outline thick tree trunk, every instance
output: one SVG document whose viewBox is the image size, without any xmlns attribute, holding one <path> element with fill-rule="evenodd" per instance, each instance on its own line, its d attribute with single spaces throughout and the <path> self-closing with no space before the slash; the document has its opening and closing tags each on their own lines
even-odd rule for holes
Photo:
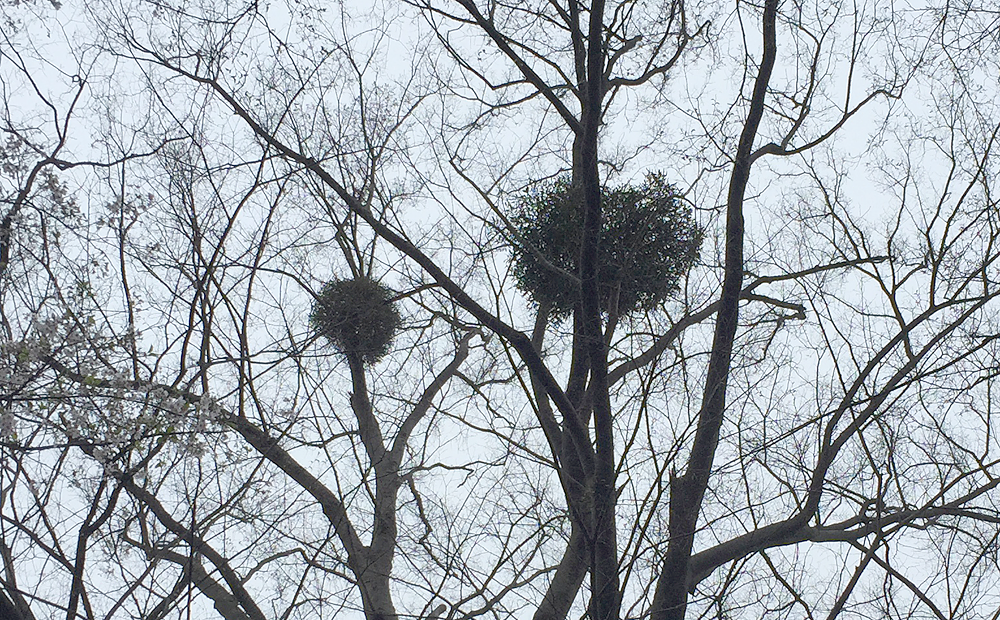
<svg viewBox="0 0 1000 620">
<path fill-rule="evenodd" d="M 359 433 L 375 474 L 374 522 L 371 542 L 349 563 L 357 579 L 367 620 L 398 620 L 392 599 L 390 583 L 398 533 L 396 507 L 400 483 L 397 463 L 386 448 L 385 442 L 368 393 L 365 365 L 358 354 L 347 354 L 352 379 L 351 405 L 358 422 Z"/>
<path fill-rule="evenodd" d="M 669 533 L 670 538 L 662 572 L 658 579 L 651 611 L 651 620 L 682 620 L 686 613 L 688 570 L 701 504 L 707 487 L 720 433 L 726 401 L 726 391 L 738 318 L 738 306 L 743 276 L 743 204 L 753 158 L 753 144 L 763 113 L 768 84 L 776 55 L 776 17 L 778 0 L 766 0 L 763 18 L 764 48 L 747 118 L 740 138 L 731 178 L 727 204 L 725 259 L 725 274 L 701 409 L 698 416 L 696 435 L 685 473 L 670 481 Z"/>
<path fill-rule="evenodd" d="M 607 377 L 607 352 L 603 336 L 598 275 L 598 246 L 602 224 L 601 186 L 598 165 L 598 139 L 602 110 L 605 53 L 603 35 L 604 0 L 593 0 L 589 17 L 587 47 L 587 79 L 584 91 L 582 111 L 582 136 L 580 140 L 581 172 L 579 181 L 584 197 L 584 230 L 580 261 L 583 322 L 583 344 L 590 360 L 590 392 L 596 440 L 596 455 L 593 496 L 593 525 L 591 546 L 591 598 L 590 613 L 592 620 L 617 620 L 620 613 L 620 600 L 615 512 L 616 503 L 615 462 L 612 416 Z"/>
<path fill-rule="evenodd" d="M 358 583 L 362 596 L 362 601 L 366 620 L 399 620 L 391 596 L 389 574 L 375 574 L 381 571 L 376 570 L 370 574 L 362 576 Z"/>
<path fill-rule="evenodd" d="M 578 593 L 588 570 L 589 564 L 585 537 L 580 527 L 574 526 L 562 559 L 540 605 L 533 616 L 533 620 L 565 620 L 572 604 Z"/>
</svg>

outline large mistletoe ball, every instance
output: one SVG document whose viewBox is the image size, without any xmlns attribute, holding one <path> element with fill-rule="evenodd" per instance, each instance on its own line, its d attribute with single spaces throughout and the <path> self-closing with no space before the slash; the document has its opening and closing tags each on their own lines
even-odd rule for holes
<svg viewBox="0 0 1000 620">
<path fill-rule="evenodd" d="M 376 362 L 387 354 L 401 322 L 400 314 L 391 301 L 392 291 L 369 277 L 363 276 L 352 279 L 334 280 L 324 285 L 314 302 L 310 318 L 313 328 L 339 351 L 351 355 L 356 355 L 369 364 Z"/>
<path fill-rule="evenodd" d="M 653 308 L 676 290 L 680 279 L 698 259 L 703 234 L 695 221 L 690 207 L 660 174 L 650 174 L 641 185 L 615 188 L 602 188 L 603 211 L 602 228 L 598 251 L 598 276 L 602 311 L 609 312 L 615 304 L 620 315 Z M 564 274 L 577 276 L 583 229 L 583 192 L 573 188 L 569 180 L 564 178 L 538 185 L 522 195 L 515 206 L 511 220 L 518 234 L 514 249 L 514 272 L 518 288 L 540 305 L 550 304 L 554 316 L 569 316 L 579 302 L 579 286 Z"/>
</svg>

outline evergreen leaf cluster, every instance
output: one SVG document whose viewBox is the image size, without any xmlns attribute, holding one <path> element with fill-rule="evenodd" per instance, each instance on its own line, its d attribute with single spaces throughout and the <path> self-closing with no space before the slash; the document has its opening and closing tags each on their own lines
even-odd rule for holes
<svg viewBox="0 0 1000 620">
<path fill-rule="evenodd" d="M 609 312 L 616 303 L 620 316 L 651 309 L 675 291 L 681 278 L 698 259 L 703 232 L 696 223 L 690 206 L 661 173 L 651 173 L 641 184 L 602 189 L 603 210 L 602 229 L 598 254 L 598 273 L 602 311 Z M 582 241 L 583 207 L 582 190 L 573 187 L 568 176 L 554 181 L 538 184 L 521 195 L 514 206 L 511 221 L 517 233 L 513 250 L 514 270 L 517 286 L 537 304 L 551 304 L 553 316 L 568 317 L 579 302 L 579 259 Z"/>
<path fill-rule="evenodd" d="M 357 355 L 366 363 L 375 363 L 387 354 L 401 323 L 401 316 L 391 300 L 393 292 L 370 277 L 362 276 L 351 279 L 335 279 L 324 285 L 314 301 L 310 317 L 311 326 L 333 346 L 342 353 Z"/>
</svg>

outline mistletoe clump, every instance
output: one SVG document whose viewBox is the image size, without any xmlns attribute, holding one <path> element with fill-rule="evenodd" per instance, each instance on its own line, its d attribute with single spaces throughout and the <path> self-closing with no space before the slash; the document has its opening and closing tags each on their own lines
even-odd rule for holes
<svg viewBox="0 0 1000 620">
<path fill-rule="evenodd" d="M 393 294 L 391 290 L 367 276 L 362 276 L 351 279 L 333 280 L 325 284 L 315 299 L 309 321 L 314 329 L 339 351 L 349 355 L 358 355 L 365 363 L 375 363 L 387 354 L 401 322 L 401 316 L 391 300 Z"/>
<path fill-rule="evenodd" d="M 598 274 L 601 309 L 606 312 L 616 310 L 621 315 L 653 308 L 676 290 L 680 279 L 698 259 L 703 233 L 694 220 L 691 208 L 660 174 L 649 174 L 641 185 L 602 189 L 603 215 L 598 251 Z M 539 305 L 550 305 L 554 316 L 563 317 L 570 315 L 579 302 L 578 267 L 583 231 L 583 195 L 566 177 L 533 188 L 521 196 L 514 209 L 511 220 L 517 232 L 517 240 L 514 246 L 514 273 L 518 287 Z"/>
</svg>

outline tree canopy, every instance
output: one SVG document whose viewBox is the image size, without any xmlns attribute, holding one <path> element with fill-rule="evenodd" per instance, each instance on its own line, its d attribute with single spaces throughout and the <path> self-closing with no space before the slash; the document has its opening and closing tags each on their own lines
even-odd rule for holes
<svg viewBox="0 0 1000 620">
<path fill-rule="evenodd" d="M 1000 615 L 998 385 L 1000 362 L 1000 212 L 995 189 L 1000 124 L 998 12 L 988 3 L 801 2 L 408 0 L 403 2 L 180 0 L 0 2 L 0 616 L 3 620 L 398 619 L 994 618 Z"/>
</svg>

